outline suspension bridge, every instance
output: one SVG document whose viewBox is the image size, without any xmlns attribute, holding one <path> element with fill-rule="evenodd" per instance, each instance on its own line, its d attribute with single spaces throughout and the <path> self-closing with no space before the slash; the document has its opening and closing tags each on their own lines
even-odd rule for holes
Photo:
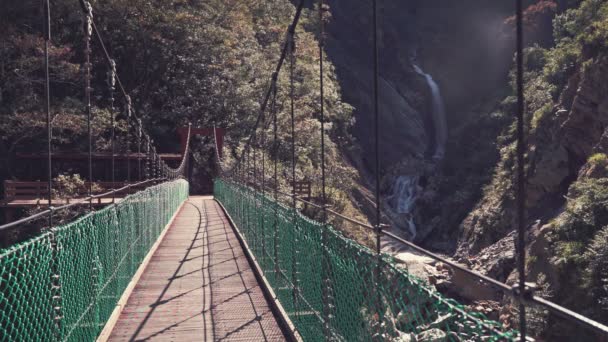
<svg viewBox="0 0 608 342">
<path fill-rule="evenodd" d="M 182 150 L 171 167 L 155 148 L 139 117 L 132 113 L 131 99 L 122 84 L 94 19 L 93 8 L 87 1 L 81 0 L 84 21 L 85 53 L 85 96 L 88 136 L 87 195 L 63 201 L 53 198 L 52 152 L 48 47 L 51 39 L 49 1 L 44 0 L 45 54 L 48 183 L 26 193 L 34 196 L 38 213 L 0 226 L 0 231 L 14 230 L 33 222 L 45 227 L 38 236 L 0 251 L 0 340 L 9 341 L 245 340 L 250 341 L 485 341 L 528 340 L 526 308 L 534 305 L 595 332 L 599 338 L 608 336 L 608 327 L 535 295 L 533 286 L 525 282 L 523 191 L 523 118 L 522 3 L 516 0 L 518 29 L 518 190 L 519 216 L 518 263 L 520 278 L 514 287 L 475 272 L 411 243 L 386 230 L 381 221 L 380 183 L 376 176 L 376 221 L 370 225 L 340 214 L 328 207 L 325 180 L 325 120 L 323 74 L 325 6 L 319 4 L 319 74 L 321 138 L 321 199 L 316 204 L 295 175 L 294 76 L 296 33 L 305 1 L 299 2 L 282 46 L 281 53 L 255 123 L 237 159 L 229 164 L 222 160 L 223 130 L 217 128 L 201 130 L 190 127 L 181 131 Z M 501 291 L 519 305 L 519 326 L 513 330 L 442 294 L 424 279 L 418 279 L 380 249 L 380 238 L 395 240 Z M 104 193 L 94 192 L 91 120 L 91 40 L 95 38 L 107 62 L 111 112 L 116 113 L 114 96 L 117 84 L 128 126 L 127 157 L 116 154 L 114 113 L 111 126 L 111 176 Z M 291 110 L 291 192 L 280 191 L 275 153 L 279 145 L 276 102 L 278 78 L 287 59 L 289 67 Z M 186 173 L 192 135 L 204 132 L 214 136 L 216 177 L 212 196 L 190 196 Z M 330 214 L 376 234 L 376 246 L 373 250 L 347 238 L 327 221 Z M 374 42 L 375 149 L 378 157 L 378 62 L 376 1 L 372 1 Z M 78 208 L 87 212 L 69 223 L 55 224 L 54 219 L 64 213 Z M 299 212 L 298 202 L 316 208 L 323 216 L 318 222 Z M 126 159 L 126 180 L 115 181 L 116 158 Z M 271 145 L 270 153 L 260 147 Z M 275 166 L 266 169 L 267 161 Z"/>
</svg>

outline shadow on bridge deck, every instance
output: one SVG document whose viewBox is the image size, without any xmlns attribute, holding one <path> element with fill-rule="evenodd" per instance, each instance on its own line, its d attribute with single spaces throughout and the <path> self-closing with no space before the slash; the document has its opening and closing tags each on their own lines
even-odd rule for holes
<svg viewBox="0 0 608 342">
<path fill-rule="evenodd" d="M 259 286 L 241 247 L 221 208 L 211 197 L 191 197 L 177 216 L 133 291 L 110 336 L 109 341 L 202 341 L 284 341 L 284 336 Z"/>
</svg>

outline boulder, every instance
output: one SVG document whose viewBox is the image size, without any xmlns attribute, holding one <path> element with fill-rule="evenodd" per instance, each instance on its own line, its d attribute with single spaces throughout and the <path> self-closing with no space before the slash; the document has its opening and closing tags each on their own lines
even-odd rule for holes
<svg viewBox="0 0 608 342">
<path fill-rule="evenodd" d="M 417 341 L 420 342 L 442 342 L 447 341 L 447 334 L 443 331 L 439 329 L 434 328 L 424 331 L 417 335 Z"/>
<path fill-rule="evenodd" d="M 408 333 L 400 332 L 399 336 L 393 339 L 392 341 L 395 342 L 416 342 L 418 341 L 416 335 L 412 333 Z"/>
</svg>

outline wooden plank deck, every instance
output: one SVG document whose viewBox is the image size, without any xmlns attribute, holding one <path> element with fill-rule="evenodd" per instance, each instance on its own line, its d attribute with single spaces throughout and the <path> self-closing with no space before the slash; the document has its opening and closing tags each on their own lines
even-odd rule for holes
<svg viewBox="0 0 608 342">
<path fill-rule="evenodd" d="M 191 197 L 177 216 L 134 289 L 109 338 L 112 341 L 285 341 L 284 336 L 268 304 L 239 243 L 223 212 L 217 203 L 210 197 Z"/>
</svg>

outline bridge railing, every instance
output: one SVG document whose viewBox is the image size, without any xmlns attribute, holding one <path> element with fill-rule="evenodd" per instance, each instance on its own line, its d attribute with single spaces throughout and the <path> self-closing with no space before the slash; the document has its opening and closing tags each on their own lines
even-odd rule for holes
<svg viewBox="0 0 608 342">
<path fill-rule="evenodd" d="M 127 197 L 121 202 L 90 213 L 74 222 L 54 228 L 35 238 L 0 252 L 0 336 L 17 341 L 39 340 L 44 341 L 95 341 L 139 266 L 171 217 L 188 195 L 188 183 L 182 179 L 154 186 Z"/>
<path fill-rule="evenodd" d="M 302 338 L 307 341 L 334 340 L 354 341 L 391 340 L 414 340 L 422 335 L 432 340 L 458 341 L 463 340 L 482 340 L 486 341 L 511 340 L 517 336 L 517 332 L 502 329 L 500 324 L 489 320 L 479 313 L 471 312 L 455 301 L 444 297 L 424 281 L 415 277 L 402 268 L 389 255 L 382 255 L 380 264 L 375 252 L 345 237 L 334 228 L 306 218 L 294 210 L 251 188 L 224 180 L 218 180 L 215 184 L 215 196 L 224 206 L 242 234 L 279 301 Z"/>
</svg>

